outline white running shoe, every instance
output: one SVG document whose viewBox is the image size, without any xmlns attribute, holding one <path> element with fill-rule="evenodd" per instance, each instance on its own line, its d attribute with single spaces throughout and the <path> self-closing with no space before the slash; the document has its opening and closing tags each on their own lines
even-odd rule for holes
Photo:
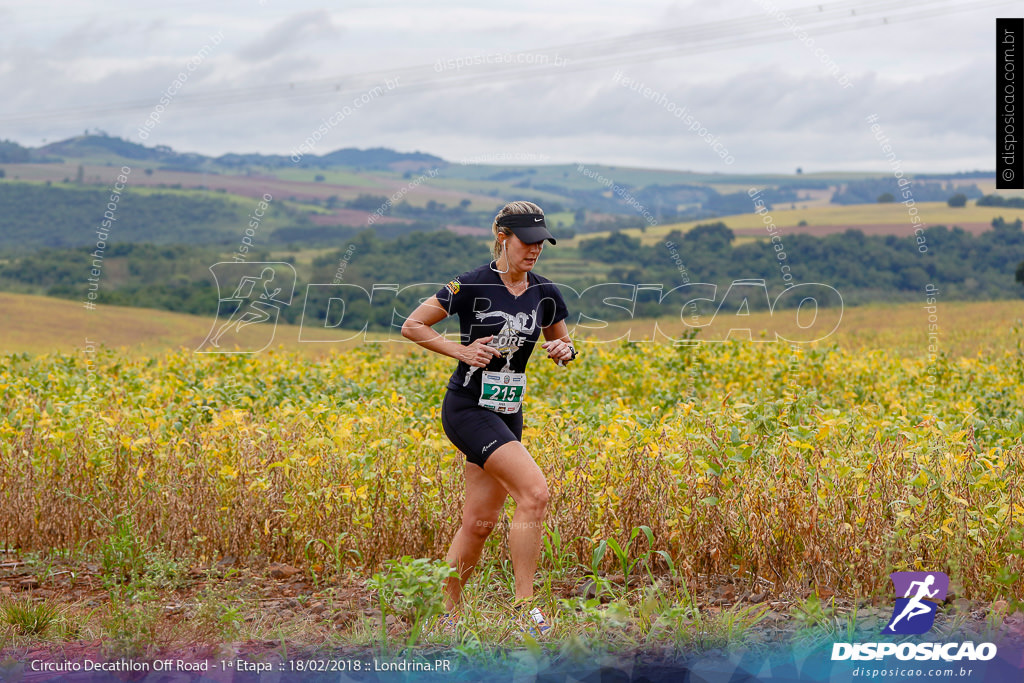
<svg viewBox="0 0 1024 683">
<path fill-rule="evenodd" d="M 536 640 L 546 637 L 551 633 L 551 626 L 539 608 L 535 607 L 524 614 L 521 610 L 520 614 L 526 622 L 525 626 L 522 630 L 523 635 L 527 634 Z"/>
</svg>

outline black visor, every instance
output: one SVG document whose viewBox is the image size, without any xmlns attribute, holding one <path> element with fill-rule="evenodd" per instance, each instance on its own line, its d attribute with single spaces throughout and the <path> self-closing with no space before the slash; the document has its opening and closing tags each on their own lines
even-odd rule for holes
<svg viewBox="0 0 1024 683">
<path fill-rule="evenodd" d="M 510 228 L 515 236 L 525 243 L 531 244 L 548 240 L 553 244 L 557 242 L 545 225 L 543 214 L 529 214 L 510 214 L 500 217 L 497 221 L 497 226 Z"/>
</svg>

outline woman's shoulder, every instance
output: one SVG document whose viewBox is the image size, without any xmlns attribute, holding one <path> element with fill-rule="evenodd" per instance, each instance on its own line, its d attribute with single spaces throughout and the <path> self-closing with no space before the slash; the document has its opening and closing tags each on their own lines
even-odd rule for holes
<svg viewBox="0 0 1024 683">
<path fill-rule="evenodd" d="M 529 277 L 532 279 L 531 286 L 536 286 L 544 290 L 552 289 L 553 288 L 557 290 L 558 285 L 550 279 L 532 271 L 530 271 Z"/>
<path fill-rule="evenodd" d="M 551 280 L 533 271 L 530 271 L 530 275 L 536 279 L 536 284 L 552 284 Z"/>
</svg>

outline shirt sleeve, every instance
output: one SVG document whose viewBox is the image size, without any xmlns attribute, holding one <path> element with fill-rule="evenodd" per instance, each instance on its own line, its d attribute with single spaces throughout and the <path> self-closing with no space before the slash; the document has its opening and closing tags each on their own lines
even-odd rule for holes
<svg viewBox="0 0 1024 683">
<path fill-rule="evenodd" d="M 542 304 L 541 327 L 548 327 L 557 323 L 568 317 L 568 312 L 566 304 L 558 287 L 553 283 L 549 282 L 545 284 L 544 293 Z"/>
<path fill-rule="evenodd" d="M 468 297 L 465 284 L 466 273 L 450 281 L 438 290 L 435 296 L 448 315 L 456 315 L 462 310 Z"/>
</svg>

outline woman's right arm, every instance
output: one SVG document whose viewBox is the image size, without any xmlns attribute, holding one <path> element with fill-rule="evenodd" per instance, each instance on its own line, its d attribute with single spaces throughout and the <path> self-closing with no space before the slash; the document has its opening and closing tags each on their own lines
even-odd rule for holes
<svg viewBox="0 0 1024 683">
<path fill-rule="evenodd" d="M 402 327 L 403 336 L 428 349 L 467 363 L 472 366 L 485 367 L 493 356 L 500 355 L 500 351 L 485 344 L 492 339 L 490 336 L 477 339 L 468 346 L 447 339 L 439 333 L 432 329 L 432 325 L 446 318 L 448 314 L 434 295 L 415 309 L 406 320 Z"/>
</svg>

